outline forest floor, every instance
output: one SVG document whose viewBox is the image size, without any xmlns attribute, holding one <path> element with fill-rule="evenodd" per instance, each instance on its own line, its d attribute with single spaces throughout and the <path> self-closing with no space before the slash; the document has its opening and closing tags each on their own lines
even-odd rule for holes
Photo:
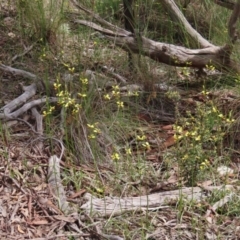
<svg viewBox="0 0 240 240">
<path fill-rule="evenodd" d="M 9 239 L 147 239 L 240 239 L 239 158 L 239 86 L 236 78 L 222 74 L 211 74 L 212 70 L 206 69 L 208 76 L 197 77 L 194 70 L 168 67 L 141 57 L 141 66 L 134 72 L 129 71 L 126 53 L 101 39 L 94 33 L 81 29 L 80 34 L 55 35 L 47 46 L 39 40 L 34 42 L 20 30 L 16 9 L 0 6 L 0 63 L 35 74 L 44 84 L 44 88 L 38 89 L 36 94 L 30 98 L 28 102 L 45 97 L 57 97 L 64 100 L 54 104 L 47 103 L 39 105 L 36 109 L 43 117 L 43 132 L 39 135 L 36 128 L 36 120 L 30 108 L 16 119 L 0 119 L 0 239 Z M 0 69 L 0 114 L 5 106 L 24 92 L 24 86 L 30 86 L 34 81 Z M 50 180 L 51 176 L 49 161 L 55 155 L 59 156 L 60 168 L 56 167 L 56 172 L 60 172 L 61 180 L 54 180 L 57 191 L 63 186 L 64 191 L 59 198 Z M 68 99 L 72 101 L 70 111 L 66 104 Z M 67 207 L 60 206 L 66 199 Z M 81 105 L 75 115 L 77 103 Z"/>
</svg>

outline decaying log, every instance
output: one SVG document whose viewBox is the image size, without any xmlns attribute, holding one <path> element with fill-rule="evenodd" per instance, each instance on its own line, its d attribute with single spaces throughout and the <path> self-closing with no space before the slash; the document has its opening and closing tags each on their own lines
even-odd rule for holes
<svg viewBox="0 0 240 240">
<path fill-rule="evenodd" d="M 189 200 L 193 200 L 198 201 L 205 197 L 203 193 L 201 188 L 197 187 L 192 188 L 184 188 L 179 190 L 169 191 L 158 193 L 153 194 L 145 196 L 120 198 L 116 197 L 106 197 L 102 199 L 96 198 L 87 192 L 84 197 L 89 201 L 81 206 L 81 209 L 83 209 L 90 213 L 102 216 L 109 216 L 118 215 L 123 213 L 127 211 L 148 210 L 167 207 L 169 203 L 173 202 L 177 202 L 179 199 L 183 197 Z"/>
<path fill-rule="evenodd" d="M 233 68 L 237 71 L 239 70 L 235 63 L 229 59 L 227 61 L 223 57 L 224 53 L 227 49 L 227 47 L 222 47 L 212 46 L 207 48 L 199 49 L 190 49 L 183 47 L 165 43 L 157 42 L 147 38 L 142 37 L 142 46 L 139 46 L 134 37 L 123 37 L 119 38 L 117 37 L 105 36 L 109 39 L 114 40 L 115 44 L 126 50 L 129 48 L 135 53 L 139 53 L 139 51 L 144 55 L 149 57 L 154 60 L 160 62 L 173 66 L 185 67 L 184 66 L 199 68 L 203 68 L 209 65 L 213 65 L 219 69 L 223 68 L 227 69 L 228 67 Z"/>
<path fill-rule="evenodd" d="M 183 198 L 190 201 L 196 201 L 198 202 L 209 196 L 205 193 L 207 192 L 211 193 L 213 191 L 220 190 L 218 191 L 229 190 L 234 191 L 235 187 L 231 185 L 223 185 L 219 186 L 211 186 L 203 187 L 183 188 L 178 190 L 168 191 L 157 193 L 152 194 L 144 196 L 134 197 L 127 197 L 123 198 L 113 197 L 97 198 L 86 192 L 84 198 L 88 201 L 80 207 L 88 213 L 95 215 L 102 216 L 110 216 L 119 215 L 127 211 L 155 210 L 168 207 L 169 204 L 176 204 L 179 200 Z M 220 203 L 216 203 L 218 207 Z"/>
</svg>

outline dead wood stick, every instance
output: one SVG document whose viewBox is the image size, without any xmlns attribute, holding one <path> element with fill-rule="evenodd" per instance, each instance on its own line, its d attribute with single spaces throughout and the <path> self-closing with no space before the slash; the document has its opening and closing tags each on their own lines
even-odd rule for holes
<svg viewBox="0 0 240 240">
<path fill-rule="evenodd" d="M 35 83 L 34 83 L 29 86 L 25 87 L 23 87 L 24 91 L 25 92 L 18 97 L 13 100 L 1 108 L 0 111 L 7 109 L 7 112 L 11 113 L 12 111 L 23 104 L 27 102 L 27 100 L 34 96 L 36 94 L 37 88 Z M 6 117 L 4 116 L 0 114 L 0 119 Z"/>
<path fill-rule="evenodd" d="M 3 65 L 5 64 L 0 64 L 0 69 L 6 72 L 13 74 L 13 75 L 22 77 L 32 80 L 37 80 L 37 76 L 36 75 L 31 73 L 24 70 L 17 69 L 9 66 Z"/>
<path fill-rule="evenodd" d="M 15 111 L 11 113 L 10 109 L 8 108 L 4 108 L 4 112 L 2 115 L 0 112 L 0 119 L 12 119 L 17 118 L 25 112 L 34 107 L 39 105 L 43 103 L 50 102 L 48 103 L 54 102 L 58 102 L 58 98 L 52 97 L 54 98 L 46 98 L 34 100 L 30 102 L 23 105 L 22 107 Z"/>
<path fill-rule="evenodd" d="M 36 44 L 32 44 L 31 46 L 27 47 L 23 53 L 15 55 L 11 60 L 12 62 L 16 60 L 17 58 L 22 57 L 32 50 L 34 45 Z"/>
</svg>

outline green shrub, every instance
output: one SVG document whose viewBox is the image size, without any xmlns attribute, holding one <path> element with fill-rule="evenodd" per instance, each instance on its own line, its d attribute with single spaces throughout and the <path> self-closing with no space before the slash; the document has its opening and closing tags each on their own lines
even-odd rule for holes
<svg viewBox="0 0 240 240">
<path fill-rule="evenodd" d="M 63 18 L 63 13 L 64 9 L 67 5 L 66 0 L 18 0 L 17 3 L 20 20 L 21 25 L 23 30 L 26 35 L 30 35 L 32 37 L 36 40 L 40 40 L 40 39 L 44 42 L 49 42 L 54 41 L 55 36 L 62 22 Z"/>
</svg>

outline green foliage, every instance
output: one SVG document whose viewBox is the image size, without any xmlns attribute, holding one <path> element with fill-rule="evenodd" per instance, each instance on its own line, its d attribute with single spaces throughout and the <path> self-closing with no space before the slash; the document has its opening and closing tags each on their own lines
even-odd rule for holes
<svg viewBox="0 0 240 240">
<path fill-rule="evenodd" d="M 179 164 L 180 174 L 189 186 L 196 186 L 197 181 L 206 179 L 211 167 L 210 161 L 213 165 L 221 152 L 223 139 L 234 120 L 231 115 L 225 116 L 220 112 L 212 101 L 208 99 L 208 92 L 204 89 L 201 93 L 205 99 L 205 102 L 197 105 L 194 114 L 188 111 L 186 117 L 178 116 L 178 121 L 174 128 L 176 132 L 174 136 L 177 142 L 178 146 L 176 150 L 176 158 Z"/>
<path fill-rule="evenodd" d="M 120 5 L 122 2 L 122 0 L 107 0 L 103 1 L 99 0 L 95 2 L 95 11 L 96 11 L 100 14 L 110 19 L 120 11 Z"/>
</svg>

